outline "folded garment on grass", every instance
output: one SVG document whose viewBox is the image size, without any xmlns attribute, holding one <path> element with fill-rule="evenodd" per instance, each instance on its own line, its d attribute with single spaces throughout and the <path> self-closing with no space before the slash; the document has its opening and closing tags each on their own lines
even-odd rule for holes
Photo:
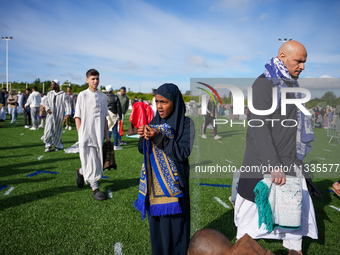
<svg viewBox="0 0 340 255">
<path fill-rule="evenodd" d="M 78 140 L 75 144 L 70 147 L 66 149 L 64 149 L 65 153 L 71 154 L 69 153 L 79 153 L 79 144 Z"/>
</svg>

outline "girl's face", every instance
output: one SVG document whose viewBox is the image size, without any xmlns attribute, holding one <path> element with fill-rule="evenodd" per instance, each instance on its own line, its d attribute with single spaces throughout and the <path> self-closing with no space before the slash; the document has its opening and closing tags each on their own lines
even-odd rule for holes
<svg viewBox="0 0 340 255">
<path fill-rule="evenodd" d="M 164 119 L 169 117 L 171 115 L 172 111 L 172 101 L 160 95 L 156 95 L 155 97 L 156 105 L 158 111 L 160 115 L 160 117 Z"/>
</svg>

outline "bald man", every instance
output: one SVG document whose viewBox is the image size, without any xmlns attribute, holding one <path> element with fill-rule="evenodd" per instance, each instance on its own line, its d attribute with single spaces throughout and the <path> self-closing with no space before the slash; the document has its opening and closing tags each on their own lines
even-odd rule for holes
<svg viewBox="0 0 340 255">
<path fill-rule="evenodd" d="M 275 255 L 261 246 L 248 235 L 246 234 L 239 240 L 233 245 L 228 238 L 218 231 L 213 229 L 203 229 L 196 232 L 191 239 L 189 245 L 188 251 L 187 255 Z"/>
<path fill-rule="evenodd" d="M 227 254 L 231 249 L 233 245 L 228 238 L 218 231 L 213 229 L 203 229 L 196 232 L 191 239 L 189 244 L 188 251 L 188 255 L 222 255 Z"/>
<path fill-rule="evenodd" d="M 282 239 L 284 247 L 295 253 L 302 254 L 302 236 L 308 236 L 314 239 L 318 239 L 318 235 L 313 204 L 307 188 L 307 184 L 313 194 L 320 196 L 318 192 L 308 176 L 304 177 L 305 173 L 301 173 L 302 160 L 311 148 L 309 143 L 314 140 L 313 132 L 309 118 L 305 118 L 304 114 L 293 104 L 286 105 L 286 115 L 281 115 L 281 101 L 280 92 L 283 87 L 298 87 L 298 77 L 305 68 L 305 63 L 307 59 L 307 52 L 304 46 L 296 41 L 290 41 L 283 44 L 278 51 L 278 56 L 271 59 L 265 66 L 265 71 L 255 81 L 252 87 L 254 108 L 258 110 L 266 110 L 272 107 L 273 97 L 277 97 L 277 105 L 275 111 L 269 115 L 257 115 L 251 112 L 252 126 L 248 126 L 246 138 L 246 147 L 242 169 L 259 169 L 255 172 L 241 172 L 235 206 L 234 222 L 237 227 L 237 239 L 248 233 L 254 239 L 264 238 L 271 239 Z M 287 175 L 301 177 L 302 199 L 301 225 L 298 229 L 284 228 L 275 228 L 268 234 L 263 223 L 259 229 L 259 216 L 257 207 L 255 203 L 255 194 L 254 190 L 257 184 L 264 178 L 264 174 L 271 176 L 272 185 L 285 185 Z M 293 99 L 302 96 L 298 93 L 287 93 L 286 98 Z M 287 213 L 284 217 L 296 217 L 298 221 L 301 216 L 292 216 L 294 213 Z M 279 93 L 273 95 L 272 91 L 275 86 Z M 305 132 L 301 132 L 302 128 Z"/>
</svg>

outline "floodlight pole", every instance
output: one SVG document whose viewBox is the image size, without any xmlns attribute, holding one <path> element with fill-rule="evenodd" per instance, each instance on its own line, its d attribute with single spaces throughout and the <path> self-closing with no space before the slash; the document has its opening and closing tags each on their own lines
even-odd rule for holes
<svg viewBox="0 0 340 255">
<path fill-rule="evenodd" d="M 278 38 L 279 42 L 284 43 L 288 41 L 291 41 L 293 39 L 289 39 L 285 38 L 284 39 Z"/>
<path fill-rule="evenodd" d="M 13 37 L 2 37 L 2 39 L 6 41 L 6 82 L 7 92 L 8 90 L 8 42 L 10 39 L 11 41 Z"/>
</svg>

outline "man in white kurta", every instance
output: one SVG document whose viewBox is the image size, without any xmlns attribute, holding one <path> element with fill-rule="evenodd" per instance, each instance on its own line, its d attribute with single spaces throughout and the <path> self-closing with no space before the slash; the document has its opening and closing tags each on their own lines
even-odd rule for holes
<svg viewBox="0 0 340 255">
<path fill-rule="evenodd" d="M 108 116 L 107 98 L 105 94 L 97 90 L 97 87 L 99 83 L 99 72 L 96 76 L 96 70 L 92 69 L 87 72 L 90 74 L 86 80 L 89 84 L 89 88 L 86 90 L 79 93 L 76 105 L 75 116 L 78 133 L 79 148 L 79 152 L 81 163 L 81 169 L 77 170 L 77 180 L 78 187 L 81 187 L 78 181 L 83 175 L 83 179 L 86 183 L 89 182 L 93 192 L 93 197 L 98 200 L 103 200 L 107 198 L 98 188 L 98 180 L 103 176 L 103 147 L 104 137 L 107 141 L 111 141 L 108 136 L 106 116 Z M 98 78 L 98 83 L 89 79 L 96 77 Z"/>
<path fill-rule="evenodd" d="M 62 135 L 62 122 L 64 117 L 64 113 L 66 112 L 66 116 L 70 116 L 71 112 L 71 109 L 68 95 L 63 91 L 59 90 L 60 82 L 56 79 L 52 81 L 51 88 L 52 90 L 47 94 L 45 102 L 45 107 L 47 114 L 46 121 L 46 125 L 44 131 L 45 152 L 50 152 L 52 144 L 54 146 L 56 151 L 63 148 L 62 139 L 61 141 Z"/>
</svg>

